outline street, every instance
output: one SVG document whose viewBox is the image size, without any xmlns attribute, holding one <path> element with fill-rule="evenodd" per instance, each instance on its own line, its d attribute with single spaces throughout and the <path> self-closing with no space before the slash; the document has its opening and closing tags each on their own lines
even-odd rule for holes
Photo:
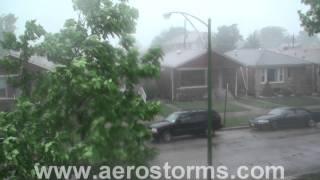
<svg viewBox="0 0 320 180">
<path fill-rule="evenodd" d="M 213 139 L 213 161 L 215 166 L 224 165 L 228 167 L 232 173 L 235 172 L 236 168 L 243 165 L 246 165 L 250 167 L 259 165 L 263 166 L 267 166 L 273 165 L 277 166 L 282 165 L 285 169 L 285 176 L 294 176 L 316 171 L 319 171 L 320 167 L 320 129 L 318 128 L 313 129 L 304 128 L 300 129 L 289 129 L 274 131 L 259 131 L 247 129 L 227 131 L 218 131 Z M 167 144 L 155 144 L 154 147 L 159 150 L 159 154 L 153 162 L 154 165 L 162 165 L 167 162 L 171 165 L 179 165 L 183 166 L 194 165 L 206 165 L 207 149 L 207 139 L 202 137 L 184 136 L 186 137 L 177 138 Z"/>
</svg>

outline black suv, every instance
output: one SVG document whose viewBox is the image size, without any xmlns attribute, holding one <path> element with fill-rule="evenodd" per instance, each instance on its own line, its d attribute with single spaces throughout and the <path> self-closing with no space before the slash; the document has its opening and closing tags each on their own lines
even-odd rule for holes
<svg viewBox="0 0 320 180">
<path fill-rule="evenodd" d="M 172 138 L 172 136 L 187 135 L 202 135 L 200 134 L 207 135 L 208 119 L 208 114 L 206 110 L 202 110 L 200 111 L 189 111 L 175 112 L 171 114 L 166 118 L 162 121 L 154 123 L 150 126 L 153 136 L 155 140 L 162 140 L 166 142 L 170 141 Z M 213 119 L 212 124 L 213 130 L 220 129 L 222 127 L 220 115 L 215 111 L 212 112 Z"/>
</svg>

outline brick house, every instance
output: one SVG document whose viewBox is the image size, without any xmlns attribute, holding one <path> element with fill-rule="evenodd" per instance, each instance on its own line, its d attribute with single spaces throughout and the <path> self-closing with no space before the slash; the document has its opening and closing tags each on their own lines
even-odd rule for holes
<svg viewBox="0 0 320 180">
<path fill-rule="evenodd" d="M 290 93 L 295 94 L 312 94 L 314 90 L 316 85 L 313 78 L 314 71 L 313 70 L 313 63 L 304 59 L 297 57 L 285 54 L 274 50 L 256 49 L 238 49 L 240 50 L 235 50 L 225 53 L 226 56 L 241 64 L 237 72 L 241 78 L 240 84 L 244 87 L 246 94 L 256 96 L 263 96 L 263 90 L 267 82 L 269 83 L 274 93 L 279 93 L 286 92 L 290 91 Z"/>
<path fill-rule="evenodd" d="M 286 48 L 288 49 L 283 49 L 277 50 L 277 52 L 302 59 L 311 63 L 312 63 L 312 69 L 311 67 L 312 77 L 312 82 L 313 92 L 319 94 L 320 92 L 320 48 Z"/>
<path fill-rule="evenodd" d="M 16 99 L 20 94 L 20 90 L 12 86 L 8 79 L 12 78 L 19 77 L 19 70 L 17 69 L 16 73 L 8 72 L 4 67 L 0 66 L 0 110 L 6 111 L 10 110 L 15 103 Z M 57 66 L 51 62 L 47 60 L 47 58 L 39 56 L 32 56 L 26 65 L 26 68 L 28 71 L 36 73 L 37 72 L 50 71 L 52 70 Z M 7 55 L 11 57 L 10 59 L 14 61 L 14 60 L 18 60 L 19 56 L 19 53 L 15 52 L 11 52 Z"/>
<path fill-rule="evenodd" d="M 207 98 L 207 80 L 208 82 L 207 71 L 208 67 L 207 60 L 208 55 L 206 49 L 185 49 L 183 50 L 172 51 L 166 53 L 161 64 L 161 76 L 157 83 L 160 98 L 164 99 L 168 99 L 172 101 L 177 100 L 186 100 L 203 99 Z M 237 83 L 238 79 L 236 71 L 240 67 L 240 63 L 236 62 L 225 56 L 216 52 L 212 52 L 212 80 L 214 96 L 218 98 L 222 96 L 223 98 L 224 90 L 227 84 L 229 84 L 229 92 L 236 96 L 238 93 Z"/>
</svg>

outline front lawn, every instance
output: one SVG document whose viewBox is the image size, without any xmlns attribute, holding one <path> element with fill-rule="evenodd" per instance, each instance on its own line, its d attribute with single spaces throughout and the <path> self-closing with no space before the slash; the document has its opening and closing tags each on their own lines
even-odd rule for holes
<svg viewBox="0 0 320 180">
<path fill-rule="evenodd" d="M 264 99 L 264 101 L 269 102 L 286 106 L 302 107 L 305 106 L 316 105 L 320 105 L 320 99 L 318 99 L 306 96 L 303 96 L 299 97 L 282 97 L 272 98 Z"/>
<path fill-rule="evenodd" d="M 241 103 L 249 105 L 255 107 L 257 107 L 265 109 L 272 109 L 278 107 L 284 106 L 301 107 L 307 106 L 318 105 L 320 106 L 320 97 L 319 99 L 311 97 L 306 96 L 303 96 L 299 97 L 283 97 L 263 98 L 245 97 L 241 97 L 238 101 Z"/>
<path fill-rule="evenodd" d="M 207 109 L 207 101 L 191 101 L 189 102 L 175 102 L 174 105 L 180 109 L 185 110 L 192 110 L 203 109 Z M 227 104 L 227 112 L 239 112 L 249 110 L 245 108 L 240 106 L 233 103 L 233 101 L 229 101 Z M 212 104 L 212 108 L 217 111 L 220 112 L 224 112 L 224 102 L 222 101 L 213 101 Z"/>
<path fill-rule="evenodd" d="M 181 110 L 189 110 L 206 109 L 207 107 L 207 102 L 205 101 L 194 101 L 192 102 L 176 102 L 172 104 L 162 102 L 161 104 L 161 108 L 160 115 L 164 117 L 165 117 L 172 113 L 173 112 Z M 227 113 L 226 114 L 226 118 L 227 116 L 226 122 L 226 126 L 224 127 L 230 127 L 243 126 L 248 124 L 248 120 L 254 116 L 252 116 L 246 115 L 233 117 L 229 117 Z M 231 101 L 227 104 L 227 112 L 238 112 L 245 111 L 249 110 L 235 104 Z M 224 103 L 222 102 L 213 102 L 213 109 L 214 109 L 221 113 L 224 111 Z M 223 115 L 221 115 L 222 121 L 223 119 Z"/>
<path fill-rule="evenodd" d="M 241 103 L 249 105 L 255 107 L 266 109 L 270 109 L 275 108 L 280 106 L 282 105 L 271 103 L 273 102 L 266 101 L 262 99 L 251 97 L 247 96 L 249 97 L 241 97 L 238 101 Z"/>
<path fill-rule="evenodd" d="M 207 109 L 207 101 L 190 101 L 186 102 L 180 102 L 168 103 L 162 102 L 161 104 L 160 115 L 165 117 L 166 116 L 172 113 L 172 112 L 184 110 L 192 110 Z M 246 111 L 249 110 L 245 108 L 240 106 L 233 103 L 233 101 L 229 101 L 227 104 L 227 107 L 226 112 L 237 112 Z M 224 102 L 220 102 L 222 101 L 218 102 L 213 102 L 213 109 L 219 112 L 224 112 Z"/>
<path fill-rule="evenodd" d="M 245 115 L 245 116 L 229 117 L 228 116 L 227 114 L 225 127 L 231 127 L 244 126 L 248 125 L 248 120 L 254 117 L 254 116 Z"/>
<path fill-rule="evenodd" d="M 164 117 L 165 117 L 174 112 L 179 110 L 180 109 L 171 104 L 163 103 L 162 101 L 160 108 L 160 115 Z"/>
</svg>

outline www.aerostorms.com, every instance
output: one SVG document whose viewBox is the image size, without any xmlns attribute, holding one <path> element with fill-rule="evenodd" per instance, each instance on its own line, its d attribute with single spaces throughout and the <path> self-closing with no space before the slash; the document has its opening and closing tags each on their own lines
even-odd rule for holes
<svg viewBox="0 0 320 180">
<path fill-rule="evenodd" d="M 131 179 L 134 177 L 140 179 L 210 179 L 255 179 L 259 180 L 266 179 L 284 179 L 284 166 L 254 166 L 250 167 L 246 166 L 237 167 L 236 174 L 231 175 L 227 166 L 219 166 L 215 167 L 211 166 L 170 166 L 168 162 L 162 166 L 153 166 L 149 167 L 145 166 L 116 166 L 112 167 L 108 166 L 100 166 L 97 174 L 92 174 L 92 166 L 45 166 L 35 165 L 34 168 L 35 173 L 38 179 L 102 179 Z"/>
</svg>

